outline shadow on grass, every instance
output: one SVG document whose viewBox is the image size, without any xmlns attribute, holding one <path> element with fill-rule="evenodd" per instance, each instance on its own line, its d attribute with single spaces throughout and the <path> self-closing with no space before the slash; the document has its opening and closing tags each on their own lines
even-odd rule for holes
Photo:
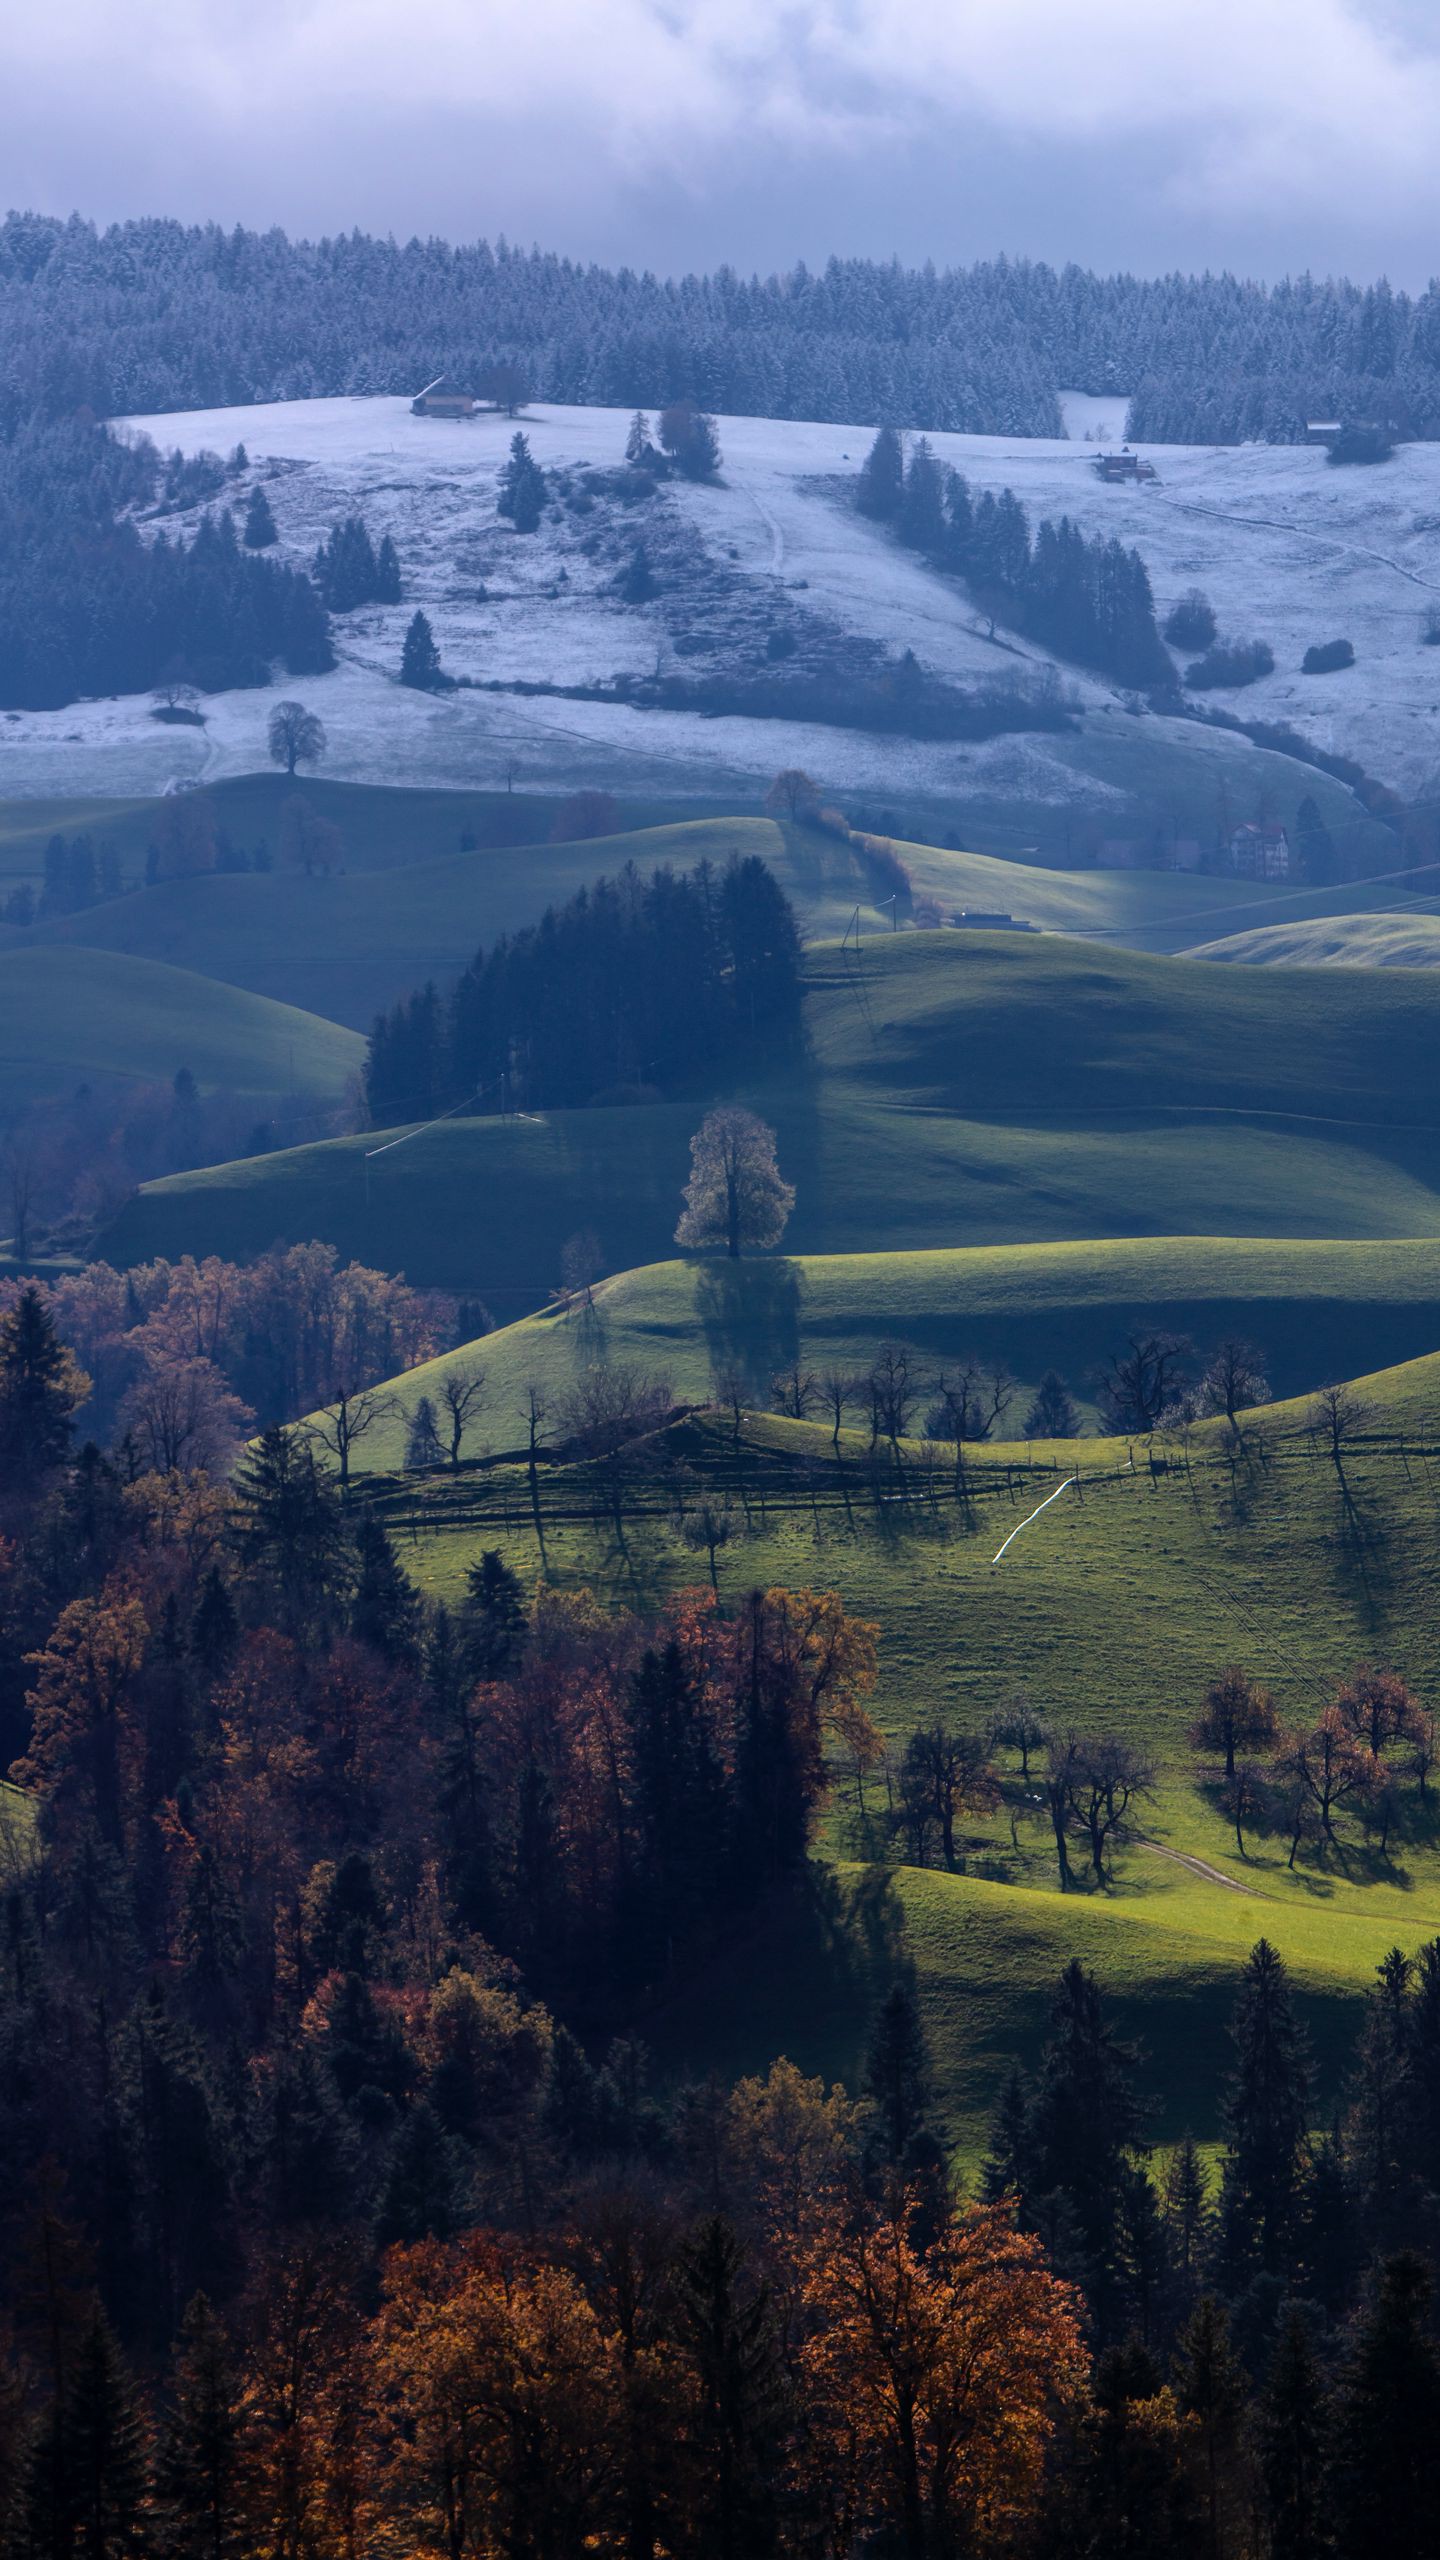
<svg viewBox="0 0 1440 2560">
<path fill-rule="evenodd" d="M 712 1375 L 738 1374 L 757 1399 L 768 1400 L 770 1381 L 799 1358 L 802 1279 L 799 1266 L 784 1258 L 709 1262 L 700 1271 L 696 1286 L 695 1308 L 705 1339 Z"/>
</svg>

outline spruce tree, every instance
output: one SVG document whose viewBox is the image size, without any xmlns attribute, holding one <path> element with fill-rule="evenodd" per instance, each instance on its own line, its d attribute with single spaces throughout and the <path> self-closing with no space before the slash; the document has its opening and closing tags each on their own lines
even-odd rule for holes
<svg viewBox="0 0 1440 2560">
<path fill-rule="evenodd" d="M 400 1566 L 392 1541 L 379 1518 L 369 1514 L 360 1520 L 355 1539 L 357 1570 L 351 1607 L 351 1633 L 391 1664 L 413 1664 L 419 1659 L 420 1596 Z"/>
<path fill-rule="evenodd" d="M 883 426 L 878 430 L 870 452 L 859 474 L 855 501 L 862 513 L 884 522 L 894 522 L 899 515 L 903 494 L 905 470 L 903 448 L 899 434 L 892 426 Z"/>
<path fill-rule="evenodd" d="M 1229 2517 L 1240 2506 L 1241 2488 L 1235 2464 L 1249 2392 L 1248 2379 L 1231 2343 L 1226 2312 L 1215 2296 L 1202 2297 L 1177 2343 L 1174 2383 L 1181 2408 L 1196 2421 L 1203 2474 L 1210 2560 L 1222 2560 L 1230 2544 Z"/>
<path fill-rule="evenodd" d="M 402 581 L 398 555 L 392 538 L 388 533 L 383 536 L 376 555 L 374 597 L 376 601 L 388 604 L 398 603 L 402 598 Z"/>
<path fill-rule="evenodd" d="M 390 2154 L 376 2233 L 377 2245 L 411 2244 L 427 2238 L 449 2239 L 459 2225 L 463 2180 L 456 2146 L 428 2102 L 421 2098 L 408 2108 L 397 2131 Z"/>
<path fill-rule="evenodd" d="M 44 1298 L 34 1283 L 25 1286 L 13 1308 L 0 1321 L 0 1471 L 8 1472 L 12 1491 L 36 1490 L 69 1453 L 73 1413 L 89 1394 L 90 1383 L 59 1336 Z"/>
<path fill-rule="evenodd" d="M 1382 2267 L 1372 2300 L 1359 2321 L 1350 2355 L 1336 2388 L 1331 2479 L 1336 2546 L 1344 2560 L 1390 2560 L 1432 2549 L 1437 2505 L 1440 2501 L 1440 2369 L 1429 2318 L 1432 2278 L 1423 2260 L 1407 2252 L 1391 2259 Z"/>
<path fill-rule="evenodd" d="M 1036 2196 L 1059 2199 L 1081 2255 L 1069 2271 L 1086 2284 L 1103 2333 L 1115 2334 L 1124 2298 L 1121 2239 L 1123 2192 L 1134 2154 L 1144 2148 L 1144 2113 L 1135 2087 L 1137 2056 L 1115 2034 L 1106 2017 L 1098 1983 L 1077 1958 L 1065 1969 L 1051 2010 L 1050 2034 L 1037 2079 L 1029 2126 Z"/>
<path fill-rule="evenodd" d="M 507 1679 L 517 1668 L 529 1626 L 521 1581 L 496 1549 L 487 1549 L 468 1573 L 463 1638 L 466 1667 L 473 1681 L 493 1681 Z"/>
<path fill-rule="evenodd" d="M 1326 2470 L 1330 2437 L 1330 2421 L 1324 2377 L 1304 2315 L 1293 2306 L 1285 2319 L 1271 2357 L 1255 2422 L 1255 2442 L 1270 2560 L 1321 2560 L 1330 2547 Z"/>
<path fill-rule="evenodd" d="M 192 2299 L 182 2323 L 174 2380 L 157 2454 L 155 2495 L 164 2560 L 237 2560 L 244 2550 L 247 2522 L 244 2506 L 245 2463 L 241 2409 L 241 2376 L 228 2336 L 203 2292 Z"/>
<path fill-rule="evenodd" d="M 776 2492 L 785 2378 L 765 2289 L 747 2281 L 743 2255 L 732 2229 L 718 2217 L 711 2217 L 680 2255 L 674 2277 L 678 2330 L 685 2349 L 691 2403 L 687 2431 L 696 2467 L 692 2497 L 696 2560 L 766 2560 L 777 2544 Z"/>
<path fill-rule="evenodd" d="M 413 689 L 436 691 L 442 683 L 443 673 L 439 651 L 428 619 L 422 610 L 417 609 L 407 629 L 402 651 L 400 683 Z"/>
<path fill-rule="evenodd" d="M 1295 2268 L 1301 2237 L 1310 2099 L 1309 2048 L 1294 2011 L 1287 1969 L 1275 1949 L 1262 1938 L 1246 1961 L 1230 2029 L 1234 2058 L 1225 2105 L 1227 2144 L 1220 2208 L 1222 2254 L 1232 2286 L 1238 2292 L 1256 2271 L 1283 2279 Z"/>
<path fill-rule="evenodd" d="M 272 511 L 263 485 L 256 483 L 250 492 L 243 534 L 244 547 L 252 552 L 272 547 L 279 538 Z"/>
<path fill-rule="evenodd" d="M 407 1427 L 404 1463 L 406 1470 L 420 1472 L 441 1466 L 445 1457 L 432 1398 L 422 1394 L 412 1411 Z M 380 1053 L 381 1042 L 378 1036 L 372 1043 L 372 1056 L 366 1082 L 373 1087 L 370 1094 L 372 1118 L 377 1118 L 384 1107 L 383 1090 L 388 1077 L 388 1061 Z M 382 1020 L 377 1026 L 377 1035 L 387 1033 L 388 1027 Z"/>
</svg>

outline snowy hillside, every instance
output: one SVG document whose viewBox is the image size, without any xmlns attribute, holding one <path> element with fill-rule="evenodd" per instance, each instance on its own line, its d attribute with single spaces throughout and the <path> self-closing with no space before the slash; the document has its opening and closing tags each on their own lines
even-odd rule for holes
<svg viewBox="0 0 1440 2560">
<path fill-rule="evenodd" d="M 612 781 L 715 796 L 801 762 L 837 792 L 894 788 L 1056 805 L 1123 806 L 1127 760 L 1162 748 L 1215 767 L 1234 747 L 1190 723 L 1134 718 L 1104 680 L 1062 669 L 1085 716 L 1075 737 L 1005 737 L 980 746 L 923 743 L 794 724 L 469 690 L 431 699 L 396 685 L 403 627 L 417 602 L 430 614 L 447 670 L 481 684 L 609 682 L 619 674 L 766 666 L 766 637 L 783 625 L 800 654 L 825 645 L 915 652 L 927 668 L 962 685 L 1026 675 L 1047 663 L 1029 644 L 988 638 L 968 596 L 856 516 L 846 489 L 870 442 L 868 429 L 722 418 L 723 484 L 668 486 L 644 511 L 601 500 L 547 510 L 539 535 L 520 539 L 495 513 L 495 481 L 513 426 L 491 416 L 456 425 L 413 418 L 404 400 L 359 397 L 135 419 L 165 449 L 228 451 L 242 440 L 268 491 L 284 557 L 304 563 L 340 515 L 361 508 L 373 534 L 393 533 L 406 579 L 402 606 L 362 609 L 337 621 L 338 670 L 295 686 L 325 721 L 334 777 L 488 783 L 512 760 L 530 782 Z M 1242 693 L 1204 697 L 1250 718 L 1283 719 L 1409 795 L 1427 793 L 1436 775 L 1440 652 L 1421 643 L 1426 606 L 1440 603 L 1440 445 L 1413 446 L 1381 469 L 1332 470 L 1319 450 L 1151 448 L 1158 481 L 1135 489 L 1101 484 L 1084 433 L 1124 415 L 1122 401 L 1089 401 L 1067 413 L 1072 442 L 935 436 L 935 449 L 980 488 L 1015 487 L 1033 518 L 1063 513 L 1140 549 L 1161 611 L 1196 583 L 1211 595 L 1224 633 L 1270 643 L 1277 671 Z M 207 701 L 204 731 L 156 727 L 140 699 L 0 719 L 0 794 L 137 790 L 252 768 L 262 760 L 268 697 L 243 691 Z M 540 408 L 522 422 L 541 466 L 574 472 L 618 463 L 628 420 L 609 410 Z M 615 583 L 642 534 L 659 590 L 642 605 L 621 602 Z M 1304 649 L 1337 636 L 1353 641 L 1357 664 L 1338 676 L 1302 676 Z"/>
</svg>

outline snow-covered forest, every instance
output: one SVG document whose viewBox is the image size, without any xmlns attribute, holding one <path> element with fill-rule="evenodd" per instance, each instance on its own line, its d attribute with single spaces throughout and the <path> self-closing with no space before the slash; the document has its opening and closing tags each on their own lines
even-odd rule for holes
<svg viewBox="0 0 1440 2560">
<path fill-rule="evenodd" d="M 1308 416 L 1379 418 L 1404 437 L 1440 437 L 1440 289 L 1413 299 L 1386 286 L 1300 280 L 1269 288 L 1227 276 L 1109 277 L 1004 258 L 948 271 L 852 259 L 760 280 L 728 270 L 676 280 L 583 265 L 535 250 L 348 235 L 320 242 L 152 219 L 113 226 L 12 214 L 0 227 L 0 427 L 35 412 L 120 415 L 340 394 L 412 391 L 442 368 L 469 375 L 496 359 L 518 360 L 544 402 L 628 407 L 686 397 L 726 414 L 1033 436 L 1059 435 L 1058 389 L 1132 393 L 1131 433 L 1159 442 L 1299 441 Z"/>
</svg>

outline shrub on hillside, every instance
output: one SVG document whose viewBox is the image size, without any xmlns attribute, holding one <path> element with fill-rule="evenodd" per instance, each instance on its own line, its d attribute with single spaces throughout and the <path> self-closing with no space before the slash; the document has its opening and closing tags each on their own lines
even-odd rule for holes
<svg viewBox="0 0 1440 2560">
<path fill-rule="evenodd" d="M 1314 644 L 1307 649 L 1302 660 L 1302 672 L 1309 674 L 1322 674 L 1351 667 L 1355 662 L 1355 651 L 1352 643 L 1344 638 L 1323 644 Z"/>
<path fill-rule="evenodd" d="M 1394 443 L 1387 431 L 1375 425 L 1363 424 L 1346 424 L 1330 442 L 1327 458 L 1330 465 L 1361 464 L 1378 464 L 1393 457 Z"/>
<path fill-rule="evenodd" d="M 1265 642 L 1218 641 L 1187 668 L 1184 681 L 1190 690 L 1240 689 L 1273 672 L 1275 663 L 1273 652 Z"/>
<path fill-rule="evenodd" d="M 1213 607 L 1199 588 L 1192 588 L 1173 607 L 1162 628 L 1165 640 L 1178 648 L 1202 651 L 1209 649 L 1217 638 L 1217 622 Z"/>
</svg>

